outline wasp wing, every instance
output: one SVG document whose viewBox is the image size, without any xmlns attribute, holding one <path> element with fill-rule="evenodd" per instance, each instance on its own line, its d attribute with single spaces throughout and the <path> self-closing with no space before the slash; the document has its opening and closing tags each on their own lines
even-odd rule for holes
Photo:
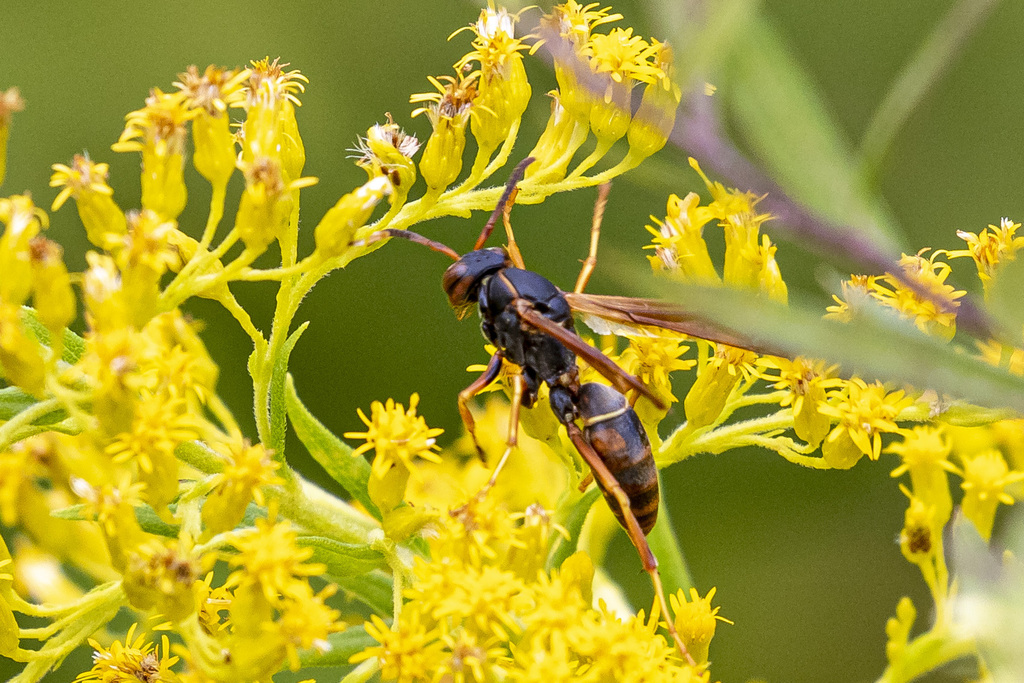
<svg viewBox="0 0 1024 683">
<path fill-rule="evenodd" d="M 784 355 L 744 336 L 700 318 L 675 304 L 654 299 L 566 292 L 565 297 L 573 311 L 582 316 L 585 323 L 599 334 L 658 336 L 661 329 L 745 349 L 762 354 Z"/>
<path fill-rule="evenodd" d="M 578 335 L 532 309 L 523 299 L 517 310 L 520 318 L 529 325 L 556 339 L 612 383 L 613 387 L 624 394 L 633 389 L 648 398 L 660 409 L 665 409 L 664 402 L 653 394 L 640 380 L 625 371 L 599 350 L 583 341 Z"/>
</svg>

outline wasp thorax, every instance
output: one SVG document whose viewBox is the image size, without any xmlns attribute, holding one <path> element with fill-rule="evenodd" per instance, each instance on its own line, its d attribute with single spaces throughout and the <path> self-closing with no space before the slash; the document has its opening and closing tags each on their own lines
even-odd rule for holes
<svg viewBox="0 0 1024 683">
<path fill-rule="evenodd" d="M 511 265 L 506 252 L 501 248 L 490 248 L 473 251 L 463 256 L 455 263 L 448 267 L 443 276 L 442 285 L 459 319 L 464 318 L 477 301 L 481 284 L 486 278 Z"/>
</svg>

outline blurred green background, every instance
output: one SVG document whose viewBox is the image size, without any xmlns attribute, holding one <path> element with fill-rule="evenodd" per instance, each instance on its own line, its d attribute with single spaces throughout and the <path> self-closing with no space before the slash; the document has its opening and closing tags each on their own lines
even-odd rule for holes
<svg viewBox="0 0 1024 683">
<path fill-rule="evenodd" d="M 166 90 L 188 64 L 244 65 L 249 59 L 279 56 L 311 79 L 298 117 L 307 153 L 306 173 L 321 182 L 303 193 L 304 226 L 310 228 L 336 199 L 366 177 L 346 156 L 359 135 L 388 112 L 423 141 L 430 130 L 425 117 L 409 120 L 408 94 L 428 91 L 427 74 L 444 74 L 467 49 L 469 36 L 446 37 L 478 15 L 474 4 L 433 0 L 357 2 L 88 2 L 61 4 L 8 0 L 0 8 L 0 88 L 18 85 L 29 107 L 14 119 L 3 195 L 29 190 L 43 208 L 56 196 L 47 186 L 50 165 L 83 150 L 111 165 L 111 184 L 122 208 L 138 206 L 138 155 L 111 153 L 127 112 L 141 107 L 150 86 Z M 664 472 L 665 499 L 700 591 L 718 586 L 716 602 L 735 626 L 720 626 L 711 651 L 715 680 L 798 682 L 874 680 L 884 667 L 885 621 L 903 594 L 927 611 L 926 591 L 917 570 L 904 561 L 895 542 L 906 502 L 888 475 L 893 461 L 863 462 L 850 472 L 803 471 L 766 452 L 752 451 L 685 461 Z M 454 396 L 471 378 L 464 367 L 486 359 L 476 323 L 455 321 L 438 284 L 445 259 L 412 244 L 396 243 L 323 281 L 305 303 L 298 319 L 313 321 L 291 361 L 300 396 L 337 433 L 360 426 L 355 409 L 389 397 L 402 401 L 419 391 L 422 415 L 453 439 L 460 426 Z M 900 130 L 877 178 L 905 250 L 958 247 L 955 229 L 977 232 L 1004 216 L 1022 217 L 1023 85 L 1024 2 L 1003 2 L 994 9 Z M 953 3 L 935 0 L 832 2 L 775 0 L 745 9 L 765 16 L 819 94 L 839 140 L 853 150 L 898 71 Z M 614 184 L 601 245 L 640 271 L 648 268 L 642 252 L 649 214 L 664 215 L 666 195 L 703 189 L 681 153 L 666 149 L 652 172 L 628 174 Z M 586 249 L 594 192 L 577 192 L 516 210 L 517 236 L 529 267 L 570 288 Z M 221 392 L 239 416 L 252 415 L 245 363 L 252 346 L 227 315 L 201 301 L 188 309 L 207 324 L 204 338 L 222 369 Z M 783 240 L 777 258 L 794 295 L 829 302 L 817 281 L 835 274 L 819 257 Z M 543 93 L 555 85 L 545 63 L 535 58 L 527 65 L 535 94 L 514 159 L 526 154 L 547 116 Z M 672 18 L 644 3 L 618 2 L 614 6 L 640 34 L 662 38 L 676 33 Z M 65 245 L 69 266 L 81 270 L 86 243 L 71 205 L 51 217 L 50 236 Z M 615 575 L 646 603 L 649 586 L 624 536 L 613 547 Z M 447 220 L 419 228 L 461 251 L 471 245 L 484 216 L 469 221 Z M 190 202 L 181 227 L 197 235 L 209 196 L 205 181 L 189 168 Z M 274 292 L 270 286 L 234 287 L 235 294 L 260 325 L 268 321 Z M 615 274 L 599 265 L 589 291 L 624 294 Z M 728 80 L 716 82 L 717 56 L 709 53 L 707 68 L 723 102 L 729 103 Z M 77 656 L 49 680 L 70 680 L 87 662 Z M 975 290 L 976 278 L 967 266 L 954 275 L 958 286 Z M 668 3 L 685 22 L 693 7 Z M 314 478 L 316 465 L 300 464 Z M 670 414 L 666 427 L 683 419 Z"/>
</svg>

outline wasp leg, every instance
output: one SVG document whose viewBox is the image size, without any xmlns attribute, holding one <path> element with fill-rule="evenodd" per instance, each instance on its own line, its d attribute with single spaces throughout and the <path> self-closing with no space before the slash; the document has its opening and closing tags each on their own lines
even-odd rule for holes
<svg viewBox="0 0 1024 683">
<path fill-rule="evenodd" d="M 586 475 L 580 482 L 578 486 L 578 489 L 581 493 L 585 491 L 594 480 L 594 476 L 592 472 Z"/>
<path fill-rule="evenodd" d="M 498 217 L 504 213 L 506 209 L 511 203 L 512 194 L 515 190 L 517 185 L 523 178 L 527 167 L 536 160 L 532 157 L 527 157 L 515 167 L 495 208 L 485 225 L 474 246 L 474 250 L 480 250 L 489 237 L 496 223 Z"/>
<path fill-rule="evenodd" d="M 485 461 L 484 452 L 477 439 L 475 431 L 475 421 L 469 408 L 468 403 L 476 394 L 495 381 L 500 372 L 503 356 L 502 351 L 496 351 L 492 357 L 485 371 L 474 382 L 459 393 L 458 398 L 458 408 L 463 422 L 472 439 L 481 460 Z"/>
<path fill-rule="evenodd" d="M 511 195 L 509 200 L 503 212 L 503 223 L 507 237 L 507 252 L 512 263 L 516 268 L 525 269 L 525 264 L 523 258 L 515 240 L 514 233 L 511 225 L 510 218 L 511 209 L 518 193 L 518 188 L 516 188 Z"/>
<path fill-rule="evenodd" d="M 689 653 L 675 628 L 671 613 L 668 607 L 660 577 L 657 561 L 636 518 L 632 512 L 628 496 L 598 454 L 587 442 L 579 428 L 571 422 L 566 425 L 567 432 L 573 444 L 590 467 L 593 474 L 602 489 L 611 493 L 618 503 L 625 525 L 627 534 L 639 554 L 644 569 L 650 576 L 666 626 L 680 652 L 690 665 L 696 666 L 696 662 Z"/>
<path fill-rule="evenodd" d="M 610 183 L 604 183 L 599 188 L 599 193 L 595 205 L 592 223 L 590 246 L 589 254 L 583 264 L 574 289 L 574 293 L 582 293 L 589 281 L 590 277 L 596 266 L 598 245 L 602 220 L 610 189 Z"/>
</svg>

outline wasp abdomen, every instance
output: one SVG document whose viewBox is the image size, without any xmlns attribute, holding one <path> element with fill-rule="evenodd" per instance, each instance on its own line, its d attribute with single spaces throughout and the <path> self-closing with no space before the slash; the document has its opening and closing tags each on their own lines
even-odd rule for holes
<svg viewBox="0 0 1024 683">
<path fill-rule="evenodd" d="M 649 533 L 657 519 L 659 496 L 657 471 L 649 440 L 636 413 L 629 405 L 624 396 L 610 387 L 593 382 L 581 386 L 578 398 L 578 409 L 584 423 L 583 434 L 630 500 L 630 508 L 645 535 Z M 602 486 L 604 497 L 618 520 L 625 525 L 622 512 L 614 495 Z"/>
</svg>

